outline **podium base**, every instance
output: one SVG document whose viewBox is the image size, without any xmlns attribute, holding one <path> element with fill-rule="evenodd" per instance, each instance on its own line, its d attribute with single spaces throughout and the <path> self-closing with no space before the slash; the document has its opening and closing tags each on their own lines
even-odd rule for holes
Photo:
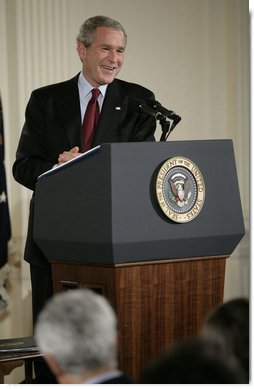
<svg viewBox="0 0 254 389">
<path fill-rule="evenodd" d="M 177 341 L 194 337 L 198 334 L 205 317 L 215 306 L 223 301 L 226 256 L 220 257 L 208 257 L 185 259 L 154 261 L 112 265 L 95 265 L 75 263 L 57 262 L 51 261 L 53 279 L 54 293 L 77 288 L 88 287 L 105 296 L 111 303 L 117 313 L 119 326 L 119 368 L 135 380 L 139 379 L 142 370 L 148 362 L 155 358 Z"/>
</svg>

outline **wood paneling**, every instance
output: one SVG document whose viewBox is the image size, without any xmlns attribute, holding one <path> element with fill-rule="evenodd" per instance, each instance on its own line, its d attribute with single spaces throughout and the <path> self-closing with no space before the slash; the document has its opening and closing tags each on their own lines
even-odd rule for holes
<svg viewBox="0 0 254 389">
<path fill-rule="evenodd" d="M 219 303 L 223 301 L 225 266 L 226 258 L 219 258 L 204 258 L 138 263 L 110 266 L 95 266 L 66 263 L 52 263 L 54 287 L 55 293 L 68 289 L 68 284 L 71 288 L 82 287 L 89 287 L 104 295 L 112 304 L 118 316 L 119 328 L 119 360 L 120 368 L 135 379 L 139 377 L 142 369 L 148 361 L 154 358 L 176 341 L 193 337 L 197 335 L 201 327 L 204 318 L 209 311 Z"/>
</svg>

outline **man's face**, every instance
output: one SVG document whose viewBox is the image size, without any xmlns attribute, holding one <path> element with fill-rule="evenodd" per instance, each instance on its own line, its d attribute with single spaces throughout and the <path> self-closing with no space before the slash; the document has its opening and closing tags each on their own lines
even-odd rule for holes
<svg viewBox="0 0 254 389">
<path fill-rule="evenodd" d="M 124 53 L 126 44 L 126 40 L 122 31 L 117 30 L 105 27 L 98 27 L 92 45 L 86 48 L 83 44 L 79 42 L 77 49 L 81 60 L 83 64 L 82 72 L 87 80 L 94 88 L 104 84 L 108 84 L 112 82 L 119 72 L 124 62 Z"/>
</svg>

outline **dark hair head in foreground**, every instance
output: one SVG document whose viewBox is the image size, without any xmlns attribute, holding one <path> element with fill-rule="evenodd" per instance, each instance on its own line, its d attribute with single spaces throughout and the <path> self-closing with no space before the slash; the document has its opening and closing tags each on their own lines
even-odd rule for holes
<svg viewBox="0 0 254 389">
<path fill-rule="evenodd" d="M 141 378 L 140 383 L 145 384 L 231 384 L 235 384 L 244 383 L 244 379 L 242 375 L 242 371 L 236 365 L 232 365 L 222 358 L 214 353 L 214 348 L 208 343 L 198 340 L 194 341 L 184 342 L 175 345 L 166 353 L 148 366 L 145 370 Z"/>
<path fill-rule="evenodd" d="M 249 301 L 245 298 L 236 298 L 217 306 L 206 318 L 201 331 L 201 337 L 214 343 L 220 353 L 222 353 L 227 358 L 234 357 L 242 367 L 248 377 L 249 377 Z"/>
</svg>

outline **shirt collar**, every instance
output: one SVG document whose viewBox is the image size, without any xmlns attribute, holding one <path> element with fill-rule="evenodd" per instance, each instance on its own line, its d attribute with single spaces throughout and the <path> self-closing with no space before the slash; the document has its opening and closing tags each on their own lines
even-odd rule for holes
<svg viewBox="0 0 254 389">
<path fill-rule="evenodd" d="M 81 100 L 85 99 L 89 93 L 90 93 L 93 88 L 85 78 L 82 73 L 83 72 L 80 72 L 78 80 L 78 84 L 79 92 Z M 108 84 L 103 84 L 105 85 L 102 85 L 98 88 L 100 91 L 104 99 L 106 92 L 106 91 Z"/>
<path fill-rule="evenodd" d="M 110 371 L 94 377 L 92 377 L 84 382 L 86 384 L 94 384 L 99 383 L 110 380 L 117 377 L 121 376 L 123 374 L 118 370 L 113 370 L 111 371 Z"/>
</svg>

